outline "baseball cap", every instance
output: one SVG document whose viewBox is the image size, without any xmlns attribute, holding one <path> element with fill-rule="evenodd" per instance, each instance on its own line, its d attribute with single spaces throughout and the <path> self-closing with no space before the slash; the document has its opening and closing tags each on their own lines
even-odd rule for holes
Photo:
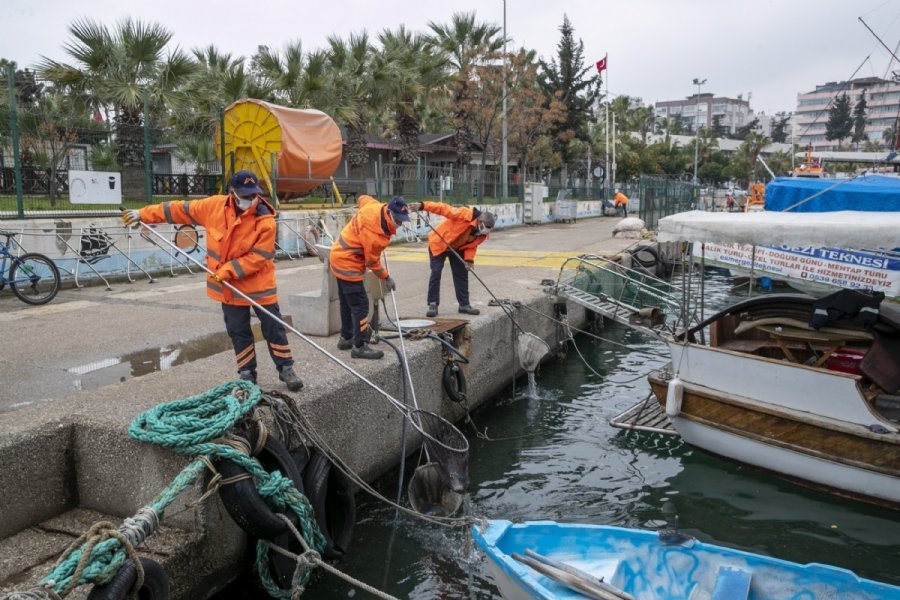
<svg viewBox="0 0 900 600">
<path fill-rule="evenodd" d="M 262 194 L 262 191 L 258 184 L 257 176 L 249 170 L 242 170 L 235 173 L 232 177 L 229 184 L 239 196 L 247 196 L 253 194 Z"/>
<path fill-rule="evenodd" d="M 487 228 L 491 229 L 495 226 L 495 216 L 493 213 L 485 211 L 480 216 L 481 221 Z"/>
<path fill-rule="evenodd" d="M 388 208 L 392 213 L 396 221 L 401 223 L 409 221 L 409 208 L 405 200 L 401 197 L 394 197 L 387 204 Z"/>
</svg>

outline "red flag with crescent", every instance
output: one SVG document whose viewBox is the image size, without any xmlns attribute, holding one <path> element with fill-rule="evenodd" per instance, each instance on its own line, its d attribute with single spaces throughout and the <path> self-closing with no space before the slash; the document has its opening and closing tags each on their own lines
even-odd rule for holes
<svg viewBox="0 0 900 600">
<path fill-rule="evenodd" d="M 604 58 L 596 62 L 596 66 L 598 73 L 602 73 L 603 71 L 607 69 L 607 56 L 604 56 Z"/>
</svg>

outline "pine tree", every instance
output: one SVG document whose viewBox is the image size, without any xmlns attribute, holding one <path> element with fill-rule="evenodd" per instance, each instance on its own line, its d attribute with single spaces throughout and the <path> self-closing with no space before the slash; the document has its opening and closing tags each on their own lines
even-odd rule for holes
<svg viewBox="0 0 900 600">
<path fill-rule="evenodd" d="M 853 111 L 853 128 L 852 141 L 857 144 L 868 139 L 865 129 L 868 123 L 867 116 L 867 103 L 865 90 L 862 91 Z"/>
<path fill-rule="evenodd" d="M 853 120 L 851 115 L 850 100 L 846 93 L 836 99 L 829 113 L 829 118 L 826 125 L 826 140 L 838 140 L 839 148 L 843 139 L 851 135 L 853 127 Z"/>
<path fill-rule="evenodd" d="M 557 98 L 566 106 L 566 117 L 564 121 L 555 125 L 553 129 L 554 145 L 566 164 L 572 159 L 569 143 L 573 138 L 587 142 L 589 138 L 588 124 L 593 118 L 593 105 L 599 92 L 600 75 L 587 75 L 592 66 L 584 67 L 584 46 L 581 40 L 575 41 L 574 30 L 566 15 L 560 28 L 561 38 L 557 45 L 557 57 L 548 63 L 541 60 L 541 87 L 548 98 Z"/>
</svg>

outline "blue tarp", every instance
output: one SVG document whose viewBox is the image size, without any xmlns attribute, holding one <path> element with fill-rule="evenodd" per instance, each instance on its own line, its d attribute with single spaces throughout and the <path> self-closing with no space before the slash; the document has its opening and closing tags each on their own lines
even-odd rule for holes
<svg viewBox="0 0 900 600">
<path fill-rule="evenodd" d="M 878 175 L 869 175 L 851 179 L 819 179 L 779 177 L 766 186 L 765 211 L 783 212 L 788 209 L 792 212 L 826 212 L 850 210 L 857 211 L 900 211 L 900 177 L 890 177 Z M 807 202 L 803 201 L 824 190 L 828 190 Z"/>
</svg>

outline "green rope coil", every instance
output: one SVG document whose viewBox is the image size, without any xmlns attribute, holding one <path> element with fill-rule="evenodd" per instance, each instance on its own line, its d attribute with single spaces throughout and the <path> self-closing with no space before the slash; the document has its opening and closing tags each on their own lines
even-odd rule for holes
<svg viewBox="0 0 900 600">
<path fill-rule="evenodd" d="M 282 512 L 289 509 L 298 516 L 305 541 L 321 553 L 327 543 L 314 519 L 314 512 L 307 498 L 297 490 L 292 481 L 277 471 L 269 473 L 254 459 L 228 445 L 215 442 L 244 418 L 260 401 L 262 394 L 258 387 L 248 381 L 236 380 L 219 386 L 196 396 L 161 404 L 137 416 L 129 426 L 129 435 L 137 440 L 159 445 L 179 454 L 231 460 L 251 474 L 255 481 L 260 495 L 273 509 Z M 111 580 L 129 555 L 119 538 L 88 541 L 64 554 L 40 584 L 64 596 L 76 586 L 89 583 L 102 584 Z M 206 467 L 201 457 L 190 462 L 146 507 L 156 512 L 161 520 L 167 507 L 202 476 Z M 312 570 L 298 570 L 296 583 L 302 587 L 308 580 Z M 272 592 L 279 589 L 270 578 L 262 583 L 273 597 L 285 597 Z M 85 547 L 89 547 L 89 558 L 79 571 L 79 564 Z M 133 541 L 138 545 L 142 538 Z"/>
</svg>

